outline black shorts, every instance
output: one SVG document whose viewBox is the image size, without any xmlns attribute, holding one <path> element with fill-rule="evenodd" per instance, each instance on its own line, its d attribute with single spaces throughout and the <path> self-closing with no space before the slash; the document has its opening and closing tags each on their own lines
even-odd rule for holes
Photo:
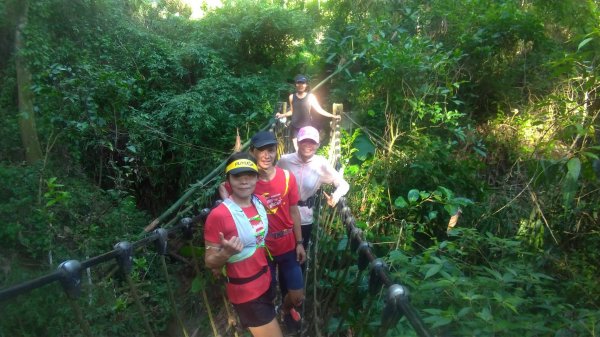
<svg viewBox="0 0 600 337">
<path fill-rule="evenodd" d="M 238 314 L 241 324 L 244 328 L 253 327 L 259 327 L 271 322 L 276 316 L 274 301 L 276 293 L 275 292 L 275 288 L 271 285 L 267 291 L 256 299 L 246 302 L 238 304 L 233 304 L 234 308 Z"/>
<path fill-rule="evenodd" d="M 300 128 L 298 128 L 294 126 L 291 127 L 292 131 L 292 138 L 297 138 L 297 134 L 298 134 Z"/>
</svg>

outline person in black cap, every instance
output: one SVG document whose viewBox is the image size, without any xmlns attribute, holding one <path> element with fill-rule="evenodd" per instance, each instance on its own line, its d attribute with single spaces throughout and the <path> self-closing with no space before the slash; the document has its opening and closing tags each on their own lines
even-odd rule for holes
<svg viewBox="0 0 600 337">
<path fill-rule="evenodd" d="M 292 136 L 295 149 L 297 150 L 297 134 L 299 129 L 305 126 L 310 126 L 317 127 L 313 121 L 311 114 L 313 110 L 323 116 L 331 118 L 341 119 L 341 116 L 334 115 L 326 111 L 322 108 L 314 95 L 308 89 L 307 78 L 303 75 L 297 75 L 295 78 L 295 84 L 296 92 L 289 96 L 289 105 L 290 109 L 285 113 L 277 113 L 275 117 L 279 119 L 291 116 Z"/>
<path fill-rule="evenodd" d="M 231 190 L 230 195 L 220 204 L 210 212 L 205 222 L 204 235 L 206 249 L 205 258 L 206 267 L 213 270 L 225 268 L 227 279 L 226 289 L 227 297 L 233 305 L 242 325 L 250 330 L 251 334 L 256 337 L 284 337 L 277 320 L 274 302 L 275 294 L 265 249 L 265 241 L 268 234 L 268 217 L 264 198 L 253 194 L 258 180 L 258 170 L 255 160 L 247 153 L 236 153 L 228 159 L 225 170 L 226 178 Z"/>
</svg>

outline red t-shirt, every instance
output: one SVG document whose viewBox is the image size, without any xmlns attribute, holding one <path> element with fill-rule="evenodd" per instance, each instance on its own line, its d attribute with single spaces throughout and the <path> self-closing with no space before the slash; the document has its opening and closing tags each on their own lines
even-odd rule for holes
<svg viewBox="0 0 600 337">
<path fill-rule="evenodd" d="M 275 167 L 276 172 L 274 178 L 270 181 L 258 180 L 254 193 L 263 197 L 266 199 L 265 207 L 267 211 L 268 221 L 268 234 L 266 240 L 266 245 L 269 251 L 272 256 L 278 256 L 295 249 L 296 245 L 296 240 L 293 231 L 293 220 L 290 213 L 290 206 L 296 206 L 299 200 L 299 195 L 298 188 L 295 176 L 290 171 L 286 192 L 286 183 L 285 172 L 280 167 Z M 276 239 L 271 235 L 279 231 L 291 229 L 287 234 Z M 232 192 L 230 185 L 226 182 L 225 187 L 230 194 Z"/>
<path fill-rule="evenodd" d="M 276 172 L 274 178 L 270 181 L 263 181 L 259 179 L 255 189 L 255 194 L 263 196 L 266 200 L 266 208 L 267 208 L 269 232 L 266 239 L 266 244 L 272 256 L 276 256 L 281 255 L 295 249 L 296 245 L 296 240 L 293 231 L 293 220 L 290 213 L 290 206 L 296 206 L 299 200 L 298 187 L 294 176 L 290 171 L 288 184 L 286 192 L 286 180 L 284 170 L 278 167 L 275 167 Z M 292 230 L 282 237 L 275 239 L 271 234 L 292 228 Z"/>
<path fill-rule="evenodd" d="M 211 211 L 206 220 L 204 228 L 204 236 L 205 240 L 214 244 L 220 244 L 219 232 L 223 233 L 225 239 L 229 239 L 233 236 L 238 236 L 238 232 L 232 216 L 225 204 L 221 204 Z M 237 304 L 244 303 L 257 298 L 268 290 L 271 280 L 270 270 L 267 271 L 258 278 L 245 284 L 238 284 L 226 283 L 226 291 L 230 302 Z M 250 257 L 241 261 L 226 264 L 226 272 L 229 277 L 242 278 L 250 277 L 258 273 L 261 269 L 267 265 L 266 253 L 264 248 L 257 248 L 254 254 Z M 264 228 L 263 221 L 257 218 L 258 212 L 253 205 L 242 209 L 250 221 L 257 233 Z M 265 199 L 259 197 L 265 206 Z"/>
</svg>

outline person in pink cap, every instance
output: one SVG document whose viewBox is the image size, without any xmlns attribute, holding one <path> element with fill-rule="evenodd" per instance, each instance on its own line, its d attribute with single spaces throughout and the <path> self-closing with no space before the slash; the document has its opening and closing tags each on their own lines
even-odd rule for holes
<svg viewBox="0 0 600 337">
<path fill-rule="evenodd" d="M 283 155 L 277 163 L 278 167 L 291 171 L 296 178 L 299 190 L 300 200 L 298 203 L 300 213 L 303 243 L 306 251 L 309 244 L 314 221 L 313 216 L 313 208 L 318 190 L 322 184 L 331 184 L 335 186 L 335 191 L 330 195 L 324 192 L 323 194 L 329 206 L 334 207 L 342 196 L 343 196 L 349 191 L 349 184 L 345 181 L 343 177 L 328 161 L 325 157 L 316 154 L 320 144 L 319 131 L 310 125 L 299 129 L 297 137 L 298 145 L 297 152 L 289 154 Z"/>
</svg>

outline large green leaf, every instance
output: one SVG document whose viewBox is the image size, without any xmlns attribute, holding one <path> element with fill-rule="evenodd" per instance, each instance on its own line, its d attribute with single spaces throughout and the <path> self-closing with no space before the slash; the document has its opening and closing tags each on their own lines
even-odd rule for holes
<svg viewBox="0 0 600 337">
<path fill-rule="evenodd" d="M 415 202 L 419 199 L 420 195 L 419 190 L 417 189 L 411 189 L 408 193 L 408 199 L 409 203 L 413 203 Z"/>
<path fill-rule="evenodd" d="M 438 186 L 438 190 L 441 191 L 446 198 L 449 199 L 453 198 L 454 195 L 452 191 L 449 189 L 443 186 Z"/>
<path fill-rule="evenodd" d="M 430 266 L 426 273 L 424 278 L 427 279 L 432 276 L 433 276 L 438 273 L 441 269 L 443 265 L 441 264 L 433 264 L 435 265 L 430 265 Z"/>
<path fill-rule="evenodd" d="M 452 203 L 455 204 L 462 206 L 464 206 L 473 205 L 473 201 L 467 198 L 461 197 L 456 197 L 451 200 Z"/>
<path fill-rule="evenodd" d="M 337 251 L 340 252 L 344 251 L 346 248 L 348 244 L 348 237 L 347 235 L 343 235 L 345 236 L 340 240 L 338 242 L 337 247 Z"/>
<path fill-rule="evenodd" d="M 359 135 L 355 140 L 353 146 L 357 150 L 354 154 L 355 157 L 361 161 L 365 161 L 369 155 L 375 153 L 375 148 L 367 136 L 363 135 Z"/>
<path fill-rule="evenodd" d="M 459 208 L 459 206 L 455 204 L 448 204 L 444 206 L 444 208 L 448 213 L 448 214 L 452 216 L 456 214 L 458 212 Z"/>
<path fill-rule="evenodd" d="M 579 43 L 577 50 L 579 51 L 582 48 L 594 39 L 592 38 L 587 38 L 585 39 Z"/>
<path fill-rule="evenodd" d="M 567 165 L 568 171 L 567 176 L 576 181 L 578 180 L 581 170 L 581 162 L 579 158 L 575 157 L 573 157 L 568 161 Z"/>
<path fill-rule="evenodd" d="M 201 277 L 197 276 L 196 276 L 192 282 L 191 291 L 193 293 L 198 293 L 201 289 L 205 287 L 205 282 Z"/>
<path fill-rule="evenodd" d="M 406 208 L 408 205 L 407 201 L 401 196 L 400 196 L 394 201 L 394 205 L 398 208 Z"/>
<path fill-rule="evenodd" d="M 569 208 L 577 192 L 578 188 L 578 181 L 581 171 L 581 163 L 578 157 L 572 157 L 567 163 L 567 169 L 568 169 L 566 177 L 562 187 L 563 199 L 563 203 L 565 207 Z"/>
<path fill-rule="evenodd" d="M 432 324 L 431 328 L 435 328 L 446 325 L 452 322 L 452 319 L 447 317 L 436 317 Z"/>
</svg>

